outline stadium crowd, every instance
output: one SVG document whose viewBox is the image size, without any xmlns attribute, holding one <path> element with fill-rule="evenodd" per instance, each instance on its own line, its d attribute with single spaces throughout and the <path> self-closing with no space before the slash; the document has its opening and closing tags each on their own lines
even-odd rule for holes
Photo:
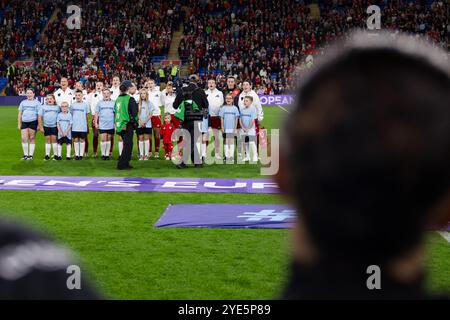
<svg viewBox="0 0 450 320">
<path fill-rule="evenodd" d="M 370 1 L 320 1 L 320 17 L 316 17 L 311 13 L 306 1 L 292 0 L 278 1 L 250 0 L 243 6 L 241 0 L 230 0 L 217 2 L 203 2 L 191 1 L 190 5 L 192 9 L 184 26 L 184 35 L 179 48 L 179 55 L 190 63 L 191 72 L 198 72 L 206 77 L 219 74 L 232 74 L 239 80 L 250 79 L 258 92 L 269 94 L 287 91 L 292 88 L 295 73 L 301 74 L 312 63 L 312 57 L 322 53 L 324 48 L 335 39 L 347 35 L 353 28 L 366 28 L 367 15 L 366 10 L 370 4 L 377 4 L 381 7 L 383 28 L 395 31 L 424 35 L 443 47 L 449 49 L 450 41 L 449 3 L 438 1 Z"/>
<path fill-rule="evenodd" d="M 68 77 L 71 86 L 77 81 L 81 81 L 87 88 L 93 88 L 96 81 L 111 82 L 113 74 L 125 78 L 132 79 L 138 83 L 143 85 L 145 75 L 150 75 L 155 72 L 152 60 L 153 56 L 166 54 L 170 46 L 173 30 L 178 28 L 181 21 L 180 3 L 176 1 L 169 3 L 161 0 L 153 1 L 148 4 L 138 0 L 126 1 L 114 1 L 110 0 L 100 2 L 85 0 L 78 4 L 82 8 L 81 29 L 70 30 L 66 25 L 67 17 L 65 0 L 58 3 L 59 10 L 56 20 L 49 23 L 40 40 L 33 48 L 34 68 L 17 68 L 13 89 L 18 94 L 25 94 L 25 88 L 32 87 L 37 94 L 41 96 L 53 91 L 61 74 Z"/>
<path fill-rule="evenodd" d="M 2 0 L 0 3 L 0 33 L 3 37 L 0 37 L 0 61 L 1 65 L 0 70 L 2 73 L 6 70 L 5 65 L 5 61 L 13 62 L 17 59 L 23 56 L 30 55 L 32 47 L 39 39 L 40 33 L 47 23 L 49 18 L 55 7 L 51 1 L 44 1 L 40 2 L 32 1 L 24 1 L 14 0 L 10 1 Z"/>
</svg>

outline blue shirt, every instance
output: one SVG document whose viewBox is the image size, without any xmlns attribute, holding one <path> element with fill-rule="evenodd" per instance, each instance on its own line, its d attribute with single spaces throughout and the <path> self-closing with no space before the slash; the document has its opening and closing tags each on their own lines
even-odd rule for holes
<svg viewBox="0 0 450 320">
<path fill-rule="evenodd" d="M 107 101 L 101 100 L 97 103 L 95 110 L 95 113 L 99 115 L 99 129 L 102 130 L 110 130 L 114 129 L 114 108 L 115 102 L 112 100 Z"/>
<path fill-rule="evenodd" d="M 22 114 L 21 119 L 24 122 L 32 122 L 37 120 L 38 114 L 39 109 L 41 105 L 39 101 L 35 99 L 34 100 L 30 100 L 26 99 L 21 102 L 19 106 L 19 110 Z"/>
<path fill-rule="evenodd" d="M 154 108 L 153 104 L 149 101 L 142 101 L 141 111 L 139 116 L 139 120 L 140 120 L 143 122 L 147 119 L 149 115 L 151 115 L 154 109 Z M 145 128 L 152 128 L 151 121 L 152 120 L 146 121 Z"/>
<path fill-rule="evenodd" d="M 69 113 L 64 113 L 62 112 L 58 114 L 57 119 L 57 123 L 62 131 L 62 132 L 66 132 L 69 126 L 73 124 L 73 119 L 71 114 Z M 69 139 L 71 139 L 71 131 L 68 132 L 67 137 Z M 58 139 L 63 137 L 61 135 L 61 134 L 58 130 Z"/>
<path fill-rule="evenodd" d="M 237 107 L 233 105 L 225 105 L 220 109 L 219 113 L 219 117 L 223 118 L 224 128 L 223 128 L 225 133 L 233 133 L 233 132 L 235 128 L 235 122 L 236 118 L 239 118 L 239 111 Z"/>
<path fill-rule="evenodd" d="M 73 124 L 72 131 L 77 132 L 87 132 L 88 127 L 87 126 L 87 116 L 89 113 L 89 107 L 87 103 L 83 102 L 75 102 L 71 104 L 70 109 L 73 119 Z"/>
<path fill-rule="evenodd" d="M 60 111 L 60 107 L 57 105 L 44 105 L 39 108 L 39 110 L 38 115 L 42 117 L 44 127 L 46 127 L 53 128 L 57 126 L 57 117 Z"/>
<path fill-rule="evenodd" d="M 242 122 L 243 128 L 244 126 L 247 130 L 252 120 L 256 120 L 257 118 L 256 108 L 251 106 L 251 107 L 246 108 L 248 107 L 243 108 L 240 112 L 240 117 Z M 246 134 L 242 129 L 242 134 L 244 134 L 250 136 L 255 136 L 256 134 L 255 124 L 254 123 L 252 127 Z"/>
</svg>

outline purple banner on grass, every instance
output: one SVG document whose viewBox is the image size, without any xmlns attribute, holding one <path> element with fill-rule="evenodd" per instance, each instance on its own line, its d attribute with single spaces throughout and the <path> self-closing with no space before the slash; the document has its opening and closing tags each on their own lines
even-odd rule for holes
<svg viewBox="0 0 450 320">
<path fill-rule="evenodd" d="M 155 227 L 195 227 L 218 228 L 292 228 L 295 220 L 296 212 L 286 205 L 276 204 L 182 204 L 178 205 L 169 205 L 166 210 L 154 226 Z"/>
<path fill-rule="evenodd" d="M 103 191 L 136 192 L 173 192 L 206 193 L 249 193 L 268 194 L 279 193 L 279 189 L 276 183 L 269 179 L 209 178 L 150 178 L 128 177 L 88 177 L 66 176 L 0 176 L 0 190 L 39 190 L 62 191 Z"/>
</svg>

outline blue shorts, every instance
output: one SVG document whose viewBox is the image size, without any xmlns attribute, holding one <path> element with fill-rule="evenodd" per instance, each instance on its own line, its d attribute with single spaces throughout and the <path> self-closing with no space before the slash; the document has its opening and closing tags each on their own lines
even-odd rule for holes
<svg viewBox="0 0 450 320">
<path fill-rule="evenodd" d="M 208 118 L 203 118 L 202 122 L 201 123 L 200 129 L 201 133 L 207 133 L 208 131 L 209 123 Z"/>
</svg>

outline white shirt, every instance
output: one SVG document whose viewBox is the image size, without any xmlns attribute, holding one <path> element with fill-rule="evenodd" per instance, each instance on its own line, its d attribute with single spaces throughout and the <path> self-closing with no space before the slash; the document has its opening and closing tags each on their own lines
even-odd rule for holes
<svg viewBox="0 0 450 320">
<path fill-rule="evenodd" d="M 91 114 L 95 114 L 96 107 L 99 101 L 103 100 L 103 97 L 102 92 L 91 92 L 88 96 L 87 101 L 89 105 L 91 110 Z"/>
<path fill-rule="evenodd" d="M 74 97 L 73 92 L 68 86 L 64 92 L 61 87 L 54 92 L 56 102 L 58 106 L 61 106 L 61 103 L 64 102 L 68 102 L 69 106 L 73 102 L 72 99 Z"/>
<path fill-rule="evenodd" d="M 112 100 L 116 100 L 120 94 L 120 91 L 119 86 L 117 87 L 112 86 L 110 89 L 112 91 L 111 98 Z"/>
<path fill-rule="evenodd" d="M 245 106 L 244 105 L 244 100 L 245 96 L 251 96 L 253 97 L 253 101 L 252 106 L 256 107 L 258 121 L 260 122 L 263 120 L 264 116 L 263 109 L 258 95 L 257 94 L 253 89 L 246 93 L 243 90 L 240 94 L 238 98 L 238 104 L 240 112 Z"/>
<path fill-rule="evenodd" d="M 161 94 L 164 107 L 164 111 L 165 113 L 168 112 L 171 114 L 175 114 L 176 110 L 173 108 L 173 104 L 175 100 L 176 96 L 175 92 L 170 95 L 168 94 L 166 89 L 164 89 Z"/>
<path fill-rule="evenodd" d="M 224 104 L 224 97 L 222 92 L 216 88 L 213 90 L 207 89 L 205 92 L 209 105 L 209 115 L 214 116 L 218 116 L 219 114 L 220 109 Z"/>
<path fill-rule="evenodd" d="M 159 89 L 155 87 L 153 90 L 150 90 L 148 91 L 149 95 L 149 101 L 153 104 L 154 108 L 154 110 L 152 114 L 155 116 L 159 116 L 161 115 L 161 111 L 160 108 L 163 104 L 162 99 L 162 93 Z"/>
</svg>

